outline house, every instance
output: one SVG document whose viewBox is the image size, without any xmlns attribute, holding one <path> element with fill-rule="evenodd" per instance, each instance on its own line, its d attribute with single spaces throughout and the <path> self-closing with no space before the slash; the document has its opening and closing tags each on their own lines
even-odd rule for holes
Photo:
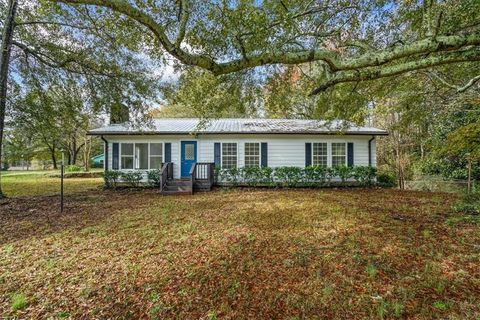
<svg viewBox="0 0 480 320">
<path fill-rule="evenodd" d="M 218 119 L 203 121 L 196 119 L 153 119 L 152 123 L 141 128 L 135 128 L 127 124 L 115 124 L 91 130 L 88 134 L 100 136 L 105 144 L 105 170 L 119 170 L 123 171 L 161 169 L 164 174 L 161 186 L 173 191 L 192 192 L 194 187 L 211 187 L 214 165 L 223 168 L 259 166 L 277 167 L 290 166 L 303 167 L 311 165 L 332 166 L 376 166 L 375 143 L 376 136 L 387 135 L 387 132 L 376 128 L 352 126 L 342 121 L 328 122 L 317 120 L 275 119 Z M 188 180 L 196 180 L 189 186 L 193 189 L 188 189 Z"/>
</svg>

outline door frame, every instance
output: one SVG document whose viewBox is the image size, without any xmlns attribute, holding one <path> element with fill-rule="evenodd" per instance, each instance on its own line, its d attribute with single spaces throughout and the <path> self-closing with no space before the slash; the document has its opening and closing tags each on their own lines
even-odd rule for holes
<svg viewBox="0 0 480 320">
<path fill-rule="evenodd" d="M 182 147 L 184 142 L 191 142 L 195 143 L 195 162 L 198 162 L 199 149 L 199 145 L 198 140 L 192 139 L 187 139 L 183 140 L 180 140 L 179 155 L 179 175 L 180 179 L 188 177 L 189 176 L 182 176 Z"/>
</svg>

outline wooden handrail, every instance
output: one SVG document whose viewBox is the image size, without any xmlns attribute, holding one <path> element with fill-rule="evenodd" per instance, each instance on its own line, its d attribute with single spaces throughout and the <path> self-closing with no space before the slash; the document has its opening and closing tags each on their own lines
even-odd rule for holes
<svg viewBox="0 0 480 320">
<path fill-rule="evenodd" d="M 196 173 L 197 163 L 193 163 L 192 167 L 190 169 L 190 173 L 189 171 L 190 176 L 191 192 L 193 194 L 194 187 L 196 179 Z"/>
<path fill-rule="evenodd" d="M 207 184 L 209 188 L 214 184 L 214 171 L 215 165 L 214 163 L 206 162 L 200 163 L 202 162 L 198 162 L 193 164 L 189 172 L 190 176 L 190 180 L 193 193 L 196 184 L 200 183 L 204 185 Z"/>
<path fill-rule="evenodd" d="M 173 178 L 173 163 L 171 162 L 165 162 L 167 163 L 163 163 L 160 174 L 160 191 L 162 192 L 164 189 L 168 180 Z"/>
</svg>

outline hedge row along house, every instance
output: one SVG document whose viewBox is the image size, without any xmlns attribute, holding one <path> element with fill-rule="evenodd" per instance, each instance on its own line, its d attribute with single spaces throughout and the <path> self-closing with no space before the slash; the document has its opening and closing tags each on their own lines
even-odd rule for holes
<svg viewBox="0 0 480 320">
<path fill-rule="evenodd" d="M 214 182 L 214 168 L 224 169 L 258 167 L 306 167 L 314 165 L 326 167 L 349 166 L 376 166 L 376 136 L 387 135 L 386 131 L 370 127 L 357 127 L 342 121 L 327 122 L 318 120 L 270 119 L 219 119 L 203 121 L 199 119 L 155 119 L 143 128 L 134 128 L 127 123 L 110 125 L 92 130 L 88 134 L 100 136 L 105 144 L 105 157 L 104 166 L 105 170 L 117 170 L 127 172 L 136 170 L 144 172 L 145 179 L 148 170 L 158 169 L 161 173 L 160 189 L 164 193 L 191 193 L 195 190 L 209 190 Z"/>
</svg>

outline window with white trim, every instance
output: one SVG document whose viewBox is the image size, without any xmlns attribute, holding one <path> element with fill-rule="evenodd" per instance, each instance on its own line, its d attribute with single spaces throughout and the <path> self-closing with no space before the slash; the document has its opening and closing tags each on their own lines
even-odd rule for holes
<svg viewBox="0 0 480 320">
<path fill-rule="evenodd" d="M 222 168 L 236 168 L 237 166 L 237 143 L 222 143 Z"/>
<path fill-rule="evenodd" d="M 332 167 L 335 167 L 342 166 L 346 165 L 346 143 L 332 143 Z"/>
<path fill-rule="evenodd" d="M 245 143 L 245 167 L 259 167 L 260 165 L 260 143 Z"/>
<path fill-rule="evenodd" d="M 121 143 L 121 169 L 133 169 L 134 161 L 134 144 L 132 143 Z"/>
<path fill-rule="evenodd" d="M 163 143 L 150 143 L 150 169 L 161 169 L 161 167 L 163 160 Z"/>
<path fill-rule="evenodd" d="M 327 147 L 327 143 L 323 142 L 321 143 L 313 143 L 312 146 L 312 165 L 316 165 L 324 167 L 328 167 L 328 158 Z"/>
<path fill-rule="evenodd" d="M 149 143 L 135 143 L 135 169 L 143 170 L 147 170 L 149 165 L 148 152 Z"/>
</svg>

